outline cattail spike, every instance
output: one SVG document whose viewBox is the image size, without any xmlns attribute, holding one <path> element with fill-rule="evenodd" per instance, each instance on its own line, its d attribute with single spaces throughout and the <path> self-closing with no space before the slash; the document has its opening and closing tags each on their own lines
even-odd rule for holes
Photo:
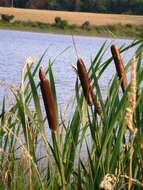
<svg viewBox="0 0 143 190">
<path fill-rule="evenodd" d="M 123 92 L 125 91 L 128 85 L 128 81 L 127 80 L 125 71 L 122 59 L 120 54 L 119 51 L 118 47 L 114 45 L 112 45 L 111 48 L 112 55 L 115 63 L 116 69 L 119 79 L 121 82 L 121 87 Z"/>
<path fill-rule="evenodd" d="M 77 69 L 79 78 L 81 82 L 81 84 L 85 98 L 89 106 L 90 104 L 90 107 L 93 103 L 94 97 L 93 90 L 90 84 L 90 80 L 88 76 L 88 71 L 87 73 L 86 67 L 82 59 L 78 59 L 77 64 Z"/>
<path fill-rule="evenodd" d="M 57 110 L 55 101 L 52 93 L 50 84 L 47 78 L 46 79 L 46 75 L 43 68 L 41 67 L 39 71 L 40 85 L 43 99 L 46 112 L 49 125 L 49 128 L 54 131 L 56 131 L 57 127 Z"/>
<path fill-rule="evenodd" d="M 41 65 L 39 72 L 39 77 L 42 82 L 44 79 L 46 79 L 46 77 L 45 72 L 43 67 Z"/>
</svg>

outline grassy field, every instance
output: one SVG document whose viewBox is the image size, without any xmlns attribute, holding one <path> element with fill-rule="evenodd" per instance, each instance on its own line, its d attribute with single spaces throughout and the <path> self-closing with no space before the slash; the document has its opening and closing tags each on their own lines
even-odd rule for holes
<svg viewBox="0 0 143 190">
<path fill-rule="evenodd" d="M 142 25 L 143 23 L 143 16 L 124 15 L 112 14 L 101 14 L 76 12 L 56 11 L 42 10 L 26 9 L 10 8 L 6 8 L 0 7 L 0 14 L 11 14 L 15 16 L 15 20 L 26 21 L 40 22 L 49 23 L 53 23 L 54 20 L 57 16 L 62 18 L 63 19 L 68 21 L 70 23 L 68 24 L 73 24 L 80 25 L 86 21 L 88 21 L 93 25 L 99 26 L 100 25 L 106 25 L 123 24 Z"/>
</svg>

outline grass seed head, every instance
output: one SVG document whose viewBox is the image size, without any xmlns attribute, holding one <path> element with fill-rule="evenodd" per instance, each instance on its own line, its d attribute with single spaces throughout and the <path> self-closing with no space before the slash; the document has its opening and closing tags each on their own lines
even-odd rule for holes
<svg viewBox="0 0 143 190">
<path fill-rule="evenodd" d="M 49 125 L 50 129 L 54 131 L 56 131 L 57 127 L 57 110 L 56 105 L 52 92 L 50 84 L 47 78 L 46 79 L 46 75 L 43 68 L 41 67 L 39 71 L 40 85 L 43 99 L 46 112 Z"/>
<path fill-rule="evenodd" d="M 137 89 L 136 74 L 136 60 L 134 56 L 133 59 L 131 61 L 131 84 L 129 93 L 128 98 L 128 105 L 126 109 L 125 118 L 128 128 L 132 134 L 136 134 L 137 130 L 133 127 L 133 116 L 136 106 L 136 89 L 137 91 L 136 87 Z"/>
<path fill-rule="evenodd" d="M 121 85 L 123 92 L 125 91 L 128 85 L 128 81 L 127 80 L 125 71 L 122 59 L 120 54 L 119 51 L 118 47 L 114 45 L 112 45 L 111 48 L 112 55 L 115 63 L 117 73 L 120 81 L 121 81 Z"/>
<path fill-rule="evenodd" d="M 90 107 L 93 103 L 94 97 L 93 90 L 90 84 L 90 81 L 86 67 L 82 59 L 78 59 L 77 64 L 77 68 L 78 74 L 81 84 L 85 98 L 89 106 L 90 104 Z"/>
</svg>

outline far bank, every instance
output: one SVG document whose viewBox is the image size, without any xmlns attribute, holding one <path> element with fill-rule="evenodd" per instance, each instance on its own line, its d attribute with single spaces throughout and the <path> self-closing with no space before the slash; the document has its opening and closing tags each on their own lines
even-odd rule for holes
<svg viewBox="0 0 143 190">
<path fill-rule="evenodd" d="M 143 38 L 143 25 L 133 25 L 129 24 L 123 25 L 122 24 L 97 26 L 90 25 L 90 23 L 86 22 L 81 25 L 82 26 L 72 25 L 65 21 L 63 23 L 62 21 L 58 23 L 54 22 L 53 24 L 49 24 L 38 22 L 30 22 L 16 21 L 12 23 L 0 21 L 0 28 L 3 29 L 15 30 L 22 31 L 28 31 L 35 32 L 50 33 L 63 34 L 76 35 L 95 36 L 104 37 L 123 38 Z"/>
<path fill-rule="evenodd" d="M 56 11 L 42 10 L 26 9 L 10 8 L 0 7 L 0 18 L 1 16 L 0 24 L 0 28 L 5 29 L 9 29 L 13 30 L 39 32 L 50 33 L 65 34 L 76 35 L 99 36 L 119 38 L 119 37 L 126 38 L 143 38 L 143 16 L 128 15 L 116 14 L 106 14 L 88 13 L 78 12 Z M 13 16 L 12 20 L 7 20 L 7 16 Z M 2 15 L 6 16 L 6 19 L 2 19 Z"/>
</svg>

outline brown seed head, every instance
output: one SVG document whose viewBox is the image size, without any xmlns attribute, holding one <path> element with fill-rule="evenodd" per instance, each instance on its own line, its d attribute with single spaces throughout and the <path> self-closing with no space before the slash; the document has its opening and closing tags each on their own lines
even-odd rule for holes
<svg viewBox="0 0 143 190">
<path fill-rule="evenodd" d="M 86 69 L 85 65 L 82 59 L 78 59 L 77 64 L 77 68 L 78 74 L 81 84 L 85 98 L 89 106 L 90 104 L 90 107 L 93 103 L 94 97 L 93 90 L 90 84 L 90 81 L 87 70 Z"/>
<path fill-rule="evenodd" d="M 46 112 L 49 125 L 50 129 L 54 131 L 57 129 L 57 111 L 55 101 L 52 93 L 50 84 L 47 78 L 46 77 L 45 73 L 43 68 L 41 67 L 39 71 L 40 85 L 43 99 Z"/>
<path fill-rule="evenodd" d="M 123 92 L 124 92 L 128 85 L 128 81 L 127 80 L 125 71 L 122 59 L 120 54 L 119 51 L 118 47 L 114 45 L 112 45 L 111 48 L 112 55 L 115 63 L 117 73 L 120 81 L 121 81 L 121 85 Z"/>
</svg>

